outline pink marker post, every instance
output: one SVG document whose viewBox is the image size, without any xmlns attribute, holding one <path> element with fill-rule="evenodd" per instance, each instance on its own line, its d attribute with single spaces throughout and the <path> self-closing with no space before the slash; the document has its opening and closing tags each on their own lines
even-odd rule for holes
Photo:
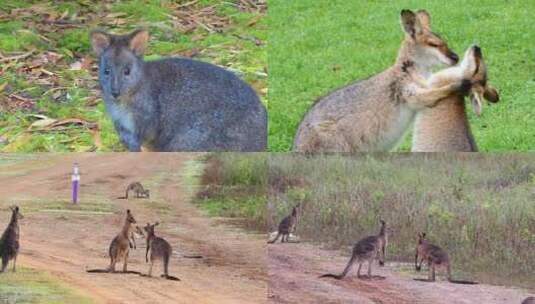
<svg viewBox="0 0 535 304">
<path fill-rule="evenodd" d="M 78 163 L 74 163 L 73 172 L 72 177 L 71 175 L 72 185 L 72 198 L 73 204 L 77 204 L 78 203 L 78 199 L 79 185 L 80 177 Z"/>
</svg>

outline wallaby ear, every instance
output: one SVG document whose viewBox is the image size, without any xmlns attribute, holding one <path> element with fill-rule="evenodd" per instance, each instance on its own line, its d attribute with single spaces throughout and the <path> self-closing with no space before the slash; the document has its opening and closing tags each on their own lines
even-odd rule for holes
<svg viewBox="0 0 535 304">
<path fill-rule="evenodd" d="M 418 10 L 416 14 L 420 23 L 422 27 L 428 30 L 430 30 L 431 26 L 431 18 L 429 13 L 425 10 Z"/>
<path fill-rule="evenodd" d="M 127 214 L 130 214 L 131 213 L 129 208 L 128 210 L 127 208 Z"/>
<path fill-rule="evenodd" d="M 141 56 L 144 52 L 148 43 L 149 38 L 149 34 L 147 30 L 141 29 L 139 29 L 130 34 L 129 45 L 130 50 L 137 56 Z"/>
<path fill-rule="evenodd" d="M 95 30 L 90 33 L 90 38 L 92 47 L 97 56 L 100 56 L 106 48 L 110 46 L 111 42 L 111 36 L 105 32 L 100 30 Z"/>
<path fill-rule="evenodd" d="M 484 91 L 483 97 L 488 101 L 494 103 L 498 102 L 500 98 L 499 95 L 499 94 L 495 88 L 491 86 L 487 86 Z"/>
<path fill-rule="evenodd" d="M 401 19 L 402 29 L 409 35 L 413 38 L 415 38 L 416 34 L 420 34 L 422 31 L 422 27 L 419 20 L 414 12 L 405 9 L 401 11 Z"/>
<path fill-rule="evenodd" d="M 471 94 L 470 95 L 471 103 L 474 111 L 477 116 L 480 116 L 482 111 L 482 105 L 483 103 L 481 95 L 478 93 L 473 93 Z"/>
</svg>

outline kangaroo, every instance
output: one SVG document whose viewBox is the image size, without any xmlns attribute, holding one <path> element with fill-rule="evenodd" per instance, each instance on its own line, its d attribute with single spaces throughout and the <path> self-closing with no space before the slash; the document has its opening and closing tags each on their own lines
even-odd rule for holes
<svg viewBox="0 0 535 304">
<path fill-rule="evenodd" d="M 2 235 L 0 239 L 0 256 L 2 260 L 2 267 L 0 273 L 4 272 L 6 269 L 10 260 L 13 260 L 13 266 L 12 271 L 16 273 L 16 262 L 20 247 L 19 240 L 19 227 L 18 220 L 23 219 L 23 215 L 21 214 L 18 206 L 10 207 L 12 213 L 10 221 L 7 227 Z"/>
<path fill-rule="evenodd" d="M 111 272 L 115 272 L 115 266 L 118 261 L 123 260 L 123 272 L 127 272 L 127 265 L 128 261 L 129 249 L 131 245 L 130 241 L 131 233 L 131 225 L 136 223 L 136 221 L 132 214 L 130 210 L 127 211 L 125 222 L 121 231 L 112 241 L 109 248 L 110 264 L 108 271 Z"/>
<path fill-rule="evenodd" d="M 146 262 L 149 263 L 149 249 L 150 251 L 150 264 L 148 274 L 149 277 L 152 276 L 152 270 L 155 260 L 162 260 L 164 273 L 165 274 L 161 275 L 167 279 L 171 279 L 175 277 L 169 276 L 168 268 L 170 259 L 172 252 L 172 248 L 170 244 L 164 239 L 155 235 L 154 228 L 159 225 L 159 221 L 152 225 L 149 222 L 144 228 L 147 234 L 146 237 Z"/>
<path fill-rule="evenodd" d="M 305 115 L 298 128 L 294 143 L 294 151 L 305 152 L 345 152 L 368 151 L 389 151 L 395 148 L 413 122 L 416 113 L 426 108 L 434 106 L 443 98 L 455 92 L 468 90 L 469 81 L 463 80 L 437 88 L 421 88 L 405 71 L 407 64 L 413 64 L 418 72 L 423 75 L 428 75 L 434 67 L 444 65 L 452 66 L 458 62 L 458 56 L 448 48 L 447 43 L 430 29 L 430 16 L 424 9 L 415 13 L 409 10 L 401 10 L 401 23 L 405 36 L 394 65 L 382 72 L 368 79 L 359 81 L 339 89 L 320 99 Z"/>
<path fill-rule="evenodd" d="M 135 195 L 136 198 L 150 198 L 150 193 L 148 189 L 144 189 L 144 188 L 140 182 L 134 182 L 130 184 L 129 184 L 126 190 L 125 198 L 128 199 L 129 193 L 131 191 L 133 191 Z"/>
<path fill-rule="evenodd" d="M 351 258 L 342 273 L 338 275 L 334 274 L 325 274 L 320 276 L 320 278 L 327 277 L 338 279 L 344 278 L 351 269 L 356 261 L 359 265 L 356 277 L 361 278 L 360 272 L 362 264 L 367 261 L 368 263 L 368 278 L 372 278 L 371 271 L 373 260 L 379 257 L 379 265 L 383 267 L 386 257 L 386 249 L 388 240 L 386 223 L 384 220 L 380 220 L 381 226 L 379 234 L 366 237 L 362 239 L 354 245 Z"/>
<path fill-rule="evenodd" d="M 429 271 L 428 276 L 428 282 L 435 282 L 435 268 L 445 268 L 447 273 L 447 277 L 448 281 L 452 283 L 463 284 L 477 284 L 477 282 L 456 280 L 453 280 L 451 274 L 451 265 L 449 257 L 446 251 L 441 248 L 440 247 L 430 243 L 426 238 L 426 233 L 420 233 L 418 236 L 418 243 L 416 248 L 415 261 L 415 267 L 416 271 L 420 271 L 423 262 L 426 261 L 428 264 Z M 420 258 L 419 264 L 417 263 Z"/>
<path fill-rule="evenodd" d="M 144 150 L 167 152 L 178 151 L 264 151 L 267 146 L 267 112 L 254 90 L 247 84 L 232 73 L 217 66 L 211 64 L 184 58 L 169 58 L 144 62 L 143 55 L 149 40 L 149 33 L 145 30 L 139 29 L 127 35 L 113 35 L 100 30 L 91 31 L 90 38 L 93 50 L 99 58 L 99 81 L 107 111 L 111 118 L 122 142 L 129 151 L 141 151 L 142 145 Z"/>
<path fill-rule="evenodd" d="M 291 232 L 296 230 L 295 229 L 297 221 L 297 209 L 299 205 L 294 207 L 293 206 L 292 213 L 288 216 L 287 216 L 279 223 L 277 236 L 272 240 L 268 241 L 269 244 L 275 243 L 279 238 L 281 236 L 282 236 L 281 243 L 288 242 L 288 239 Z"/>
<path fill-rule="evenodd" d="M 467 94 L 456 92 L 440 101 L 435 107 L 425 109 L 417 114 L 415 121 L 412 148 L 412 152 L 448 152 L 452 151 L 463 152 L 477 152 L 478 148 L 471 131 L 467 116 L 464 99 Z M 499 95 L 495 88 L 489 85 L 487 81 L 487 70 L 483 59 L 481 49 L 475 45 L 467 50 L 461 63 L 457 66 L 445 69 L 422 81 L 424 86 L 429 88 L 442 86 L 453 81 L 464 78 L 469 77 L 473 85 L 469 92 L 475 112 L 480 116 L 483 98 L 494 103 L 499 101 Z"/>
<path fill-rule="evenodd" d="M 524 299 L 521 304 L 535 304 L 535 297 L 529 297 L 525 299 Z"/>
</svg>

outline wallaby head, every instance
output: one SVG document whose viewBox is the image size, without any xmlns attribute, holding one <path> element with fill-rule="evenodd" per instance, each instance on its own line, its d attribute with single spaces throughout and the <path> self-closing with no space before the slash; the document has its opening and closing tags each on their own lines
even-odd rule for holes
<svg viewBox="0 0 535 304">
<path fill-rule="evenodd" d="M 92 31 L 90 35 L 92 47 L 94 51 L 99 58 L 99 77 L 100 83 L 105 99 L 111 100 L 115 102 L 121 102 L 122 97 L 126 97 L 134 93 L 140 85 L 143 79 L 143 61 L 142 57 L 150 36 L 147 31 L 142 29 L 138 29 L 131 33 L 126 35 L 115 35 L 99 30 Z M 128 100 L 128 97 L 123 100 Z"/>
<path fill-rule="evenodd" d="M 480 46 L 474 45 L 466 52 L 468 53 L 463 60 L 463 62 L 466 60 L 472 60 L 475 62 L 476 68 L 474 75 L 472 77 L 472 87 L 470 91 L 470 97 L 474 111 L 478 115 L 482 114 L 481 113 L 483 102 L 483 98 L 490 102 L 495 103 L 499 101 L 499 95 L 496 89 L 488 84 L 487 73 L 487 68 L 483 58 L 482 52 Z"/>
<path fill-rule="evenodd" d="M 297 215 L 297 207 L 293 207 L 291 215 L 293 216 L 291 217 L 296 217 Z"/>
<path fill-rule="evenodd" d="M 424 10 L 420 10 L 415 13 L 413 11 L 405 9 L 401 11 L 401 22 L 402 28 L 406 35 L 400 53 L 404 59 L 412 61 L 417 65 L 428 69 L 437 66 L 445 65 L 450 66 L 457 63 L 459 59 L 458 55 L 449 48 L 446 42 L 437 34 L 432 32 L 431 27 L 431 18 L 428 12 Z"/>
<path fill-rule="evenodd" d="M 11 206 L 10 209 L 12 212 L 12 219 L 18 219 L 16 220 L 22 219 L 24 218 L 22 214 L 21 215 L 20 210 L 18 206 Z"/>
<path fill-rule="evenodd" d="M 155 227 L 159 225 L 159 222 L 157 222 L 153 224 L 147 223 L 147 225 L 143 228 L 147 233 L 147 238 L 154 237 L 155 235 Z"/>
<path fill-rule="evenodd" d="M 423 244 L 425 240 L 426 234 L 425 232 L 421 232 L 423 233 L 419 233 L 418 236 L 418 245 Z"/>
<path fill-rule="evenodd" d="M 146 236 L 145 235 L 145 233 L 144 233 L 142 228 L 138 226 L 135 226 L 135 230 L 134 233 L 142 237 Z"/>
<path fill-rule="evenodd" d="M 131 213 L 131 212 L 128 208 L 127 213 L 126 221 L 131 224 L 135 224 L 136 222 L 136 221 L 132 214 Z"/>
<path fill-rule="evenodd" d="M 146 197 L 146 198 L 150 198 L 150 192 L 148 189 L 144 191 L 144 193 Z"/>
</svg>

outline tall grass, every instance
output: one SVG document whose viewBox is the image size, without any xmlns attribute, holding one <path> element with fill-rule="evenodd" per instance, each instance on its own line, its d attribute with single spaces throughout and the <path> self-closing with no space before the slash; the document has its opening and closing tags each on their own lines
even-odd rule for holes
<svg viewBox="0 0 535 304">
<path fill-rule="evenodd" d="M 450 253 L 455 271 L 469 272 L 482 280 L 492 282 L 504 282 L 516 278 L 515 284 L 533 286 L 535 269 L 535 156 L 527 154 L 414 154 L 340 155 L 306 156 L 295 154 L 272 154 L 269 159 L 270 193 L 268 207 L 268 225 L 273 228 L 296 202 L 303 202 L 303 211 L 299 226 L 300 237 L 336 248 L 351 245 L 364 236 L 377 232 L 379 219 L 384 218 L 393 231 L 388 251 L 391 260 L 412 262 L 418 232 L 425 231 L 432 242 L 446 249 Z"/>
</svg>

